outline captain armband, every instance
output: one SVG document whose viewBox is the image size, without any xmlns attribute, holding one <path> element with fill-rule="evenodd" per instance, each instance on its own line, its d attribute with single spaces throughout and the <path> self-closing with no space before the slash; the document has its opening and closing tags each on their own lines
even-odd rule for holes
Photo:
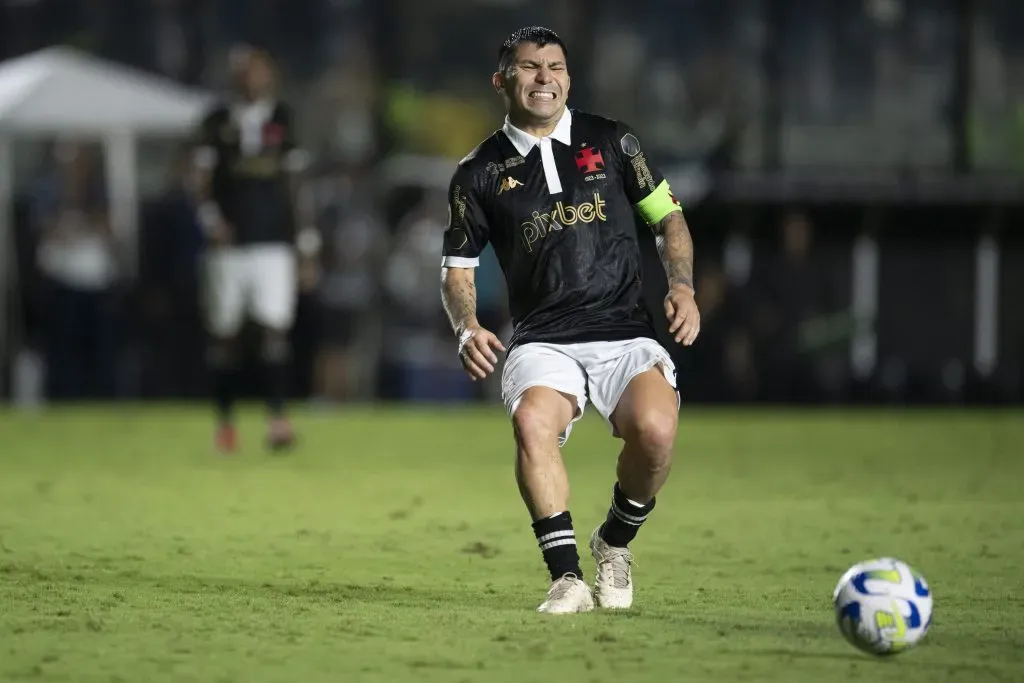
<svg viewBox="0 0 1024 683">
<path fill-rule="evenodd" d="M 673 194 L 667 181 L 663 180 L 656 188 L 642 200 L 635 205 L 635 209 L 649 226 L 657 223 L 674 211 L 681 211 L 681 205 Z"/>
</svg>

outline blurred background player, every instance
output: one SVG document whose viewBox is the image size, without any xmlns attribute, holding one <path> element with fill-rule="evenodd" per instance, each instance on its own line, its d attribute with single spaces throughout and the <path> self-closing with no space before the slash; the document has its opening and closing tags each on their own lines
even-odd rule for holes
<svg viewBox="0 0 1024 683">
<path fill-rule="evenodd" d="M 202 122 L 195 162 L 198 172 L 199 220 L 207 241 L 204 259 L 204 304 L 210 340 L 208 362 L 213 378 L 217 416 L 216 447 L 223 452 L 233 452 L 238 445 L 233 408 L 238 390 L 237 375 L 240 357 L 239 332 L 248 317 L 260 327 L 260 356 L 265 372 L 265 388 L 269 417 L 266 444 L 276 451 L 294 443 L 294 430 L 284 411 L 289 388 L 291 349 L 289 333 L 295 318 L 300 265 L 296 251 L 310 258 L 320 249 L 307 201 L 302 193 L 301 175 L 308 165 L 308 155 L 296 146 L 294 113 L 276 97 L 276 71 L 268 52 L 243 47 L 232 55 L 231 71 L 238 91 L 232 100 L 215 106 Z"/>
</svg>

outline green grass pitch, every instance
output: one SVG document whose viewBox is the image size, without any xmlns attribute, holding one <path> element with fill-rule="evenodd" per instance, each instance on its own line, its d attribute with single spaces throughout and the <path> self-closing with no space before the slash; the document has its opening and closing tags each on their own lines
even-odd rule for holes
<svg viewBox="0 0 1024 683">
<path fill-rule="evenodd" d="M 514 482 L 510 432 L 503 410 L 363 408 L 298 414 L 302 445 L 292 456 L 276 457 L 263 453 L 261 414 L 251 407 L 242 421 L 244 453 L 228 460 L 211 454 L 209 415 L 199 407 L 70 408 L 33 416 L 0 413 L 0 680 L 89 682 L 230 681 L 261 682 L 460 681 L 658 681 L 1024 681 L 1024 416 L 1014 412 L 756 412 L 683 410 L 674 474 L 635 545 L 637 606 L 627 612 L 548 617 L 533 612 L 546 591 L 546 575 Z M 836 581 L 849 564 L 878 555 L 898 556 L 923 572 L 934 590 L 936 610 L 931 632 L 921 646 L 897 657 L 877 661 L 845 644 L 834 624 L 829 597 Z M 607 508 L 618 447 L 598 419 L 579 423 L 565 451 L 574 486 L 572 504 L 588 580 L 594 573 L 584 542 Z"/>
</svg>

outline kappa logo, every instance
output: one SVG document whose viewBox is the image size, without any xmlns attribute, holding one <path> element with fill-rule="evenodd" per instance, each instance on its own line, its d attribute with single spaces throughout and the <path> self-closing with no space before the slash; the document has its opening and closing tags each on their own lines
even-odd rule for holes
<svg viewBox="0 0 1024 683">
<path fill-rule="evenodd" d="M 502 194 L 503 192 L 510 191 L 523 185 L 523 183 L 510 176 L 508 176 L 501 181 L 497 194 Z"/>
<path fill-rule="evenodd" d="M 586 174 L 590 174 L 604 170 L 605 165 L 601 151 L 595 147 L 591 147 L 578 151 L 575 155 L 575 160 L 579 171 Z"/>
</svg>

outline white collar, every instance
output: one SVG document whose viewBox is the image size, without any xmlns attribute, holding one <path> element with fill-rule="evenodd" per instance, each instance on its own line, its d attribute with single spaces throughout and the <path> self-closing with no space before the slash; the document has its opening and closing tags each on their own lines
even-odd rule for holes
<svg viewBox="0 0 1024 683">
<path fill-rule="evenodd" d="M 243 117 L 247 115 L 260 117 L 264 118 L 269 117 L 275 106 L 274 100 L 270 98 L 264 98 L 250 102 L 243 100 L 236 101 L 233 108 L 235 115 L 239 117 Z"/>
<path fill-rule="evenodd" d="M 541 139 L 527 133 L 512 125 L 507 115 L 502 130 L 521 156 L 527 156 L 534 146 L 540 143 Z M 571 122 L 572 118 L 569 108 L 566 107 L 556 127 L 548 137 L 558 141 L 568 146 L 571 145 Z"/>
</svg>

